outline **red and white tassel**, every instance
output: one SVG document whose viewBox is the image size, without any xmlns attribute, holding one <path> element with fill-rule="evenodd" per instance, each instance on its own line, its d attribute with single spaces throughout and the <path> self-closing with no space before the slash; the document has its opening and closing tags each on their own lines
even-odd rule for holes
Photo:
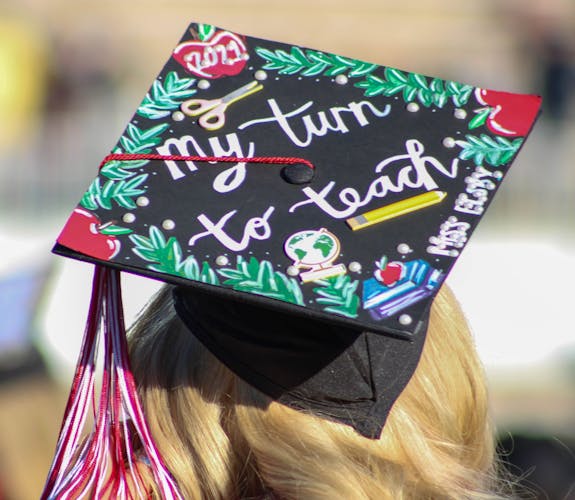
<svg viewBox="0 0 575 500">
<path fill-rule="evenodd" d="M 150 494 L 143 482 L 139 469 L 145 466 L 152 471 L 159 492 L 164 499 L 182 499 L 177 487 L 163 463 L 160 455 L 153 441 L 138 399 L 136 386 L 129 364 L 122 303 L 119 271 L 97 266 L 95 270 L 89 314 L 81 351 L 57 444 L 56 451 L 41 500 L 89 498 L 97 499 L 110 498 L 125 499 L 150 498 Z M 104 349 L 101 392 L 97 409 L 94 399 L 94 392 L 97 350 L 102 329 Z M 94 414 L 94 429 L 82 444 L 82 434 L 90 404 Z M 133 444 L 131 440 L 134 435 L 138 436 L 142 447 L 138 457 L 134 456 Z"/>
</svg>

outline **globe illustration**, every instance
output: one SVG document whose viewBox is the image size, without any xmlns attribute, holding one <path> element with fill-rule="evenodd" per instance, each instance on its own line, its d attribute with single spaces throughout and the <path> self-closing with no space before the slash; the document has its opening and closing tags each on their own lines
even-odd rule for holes
<svg viewBox="0 0 575 500">
<path fill-rule="evenodd" d="M 340 247 L 338 239 L 331 233 L 324 229 L 319 230 L 307 230 L 301 231 L 290 236 L 286 241 L 284 247 L 286 254 L 299 266 L 314 268 L 331 263 L 339 254 Z"/>
</svg>

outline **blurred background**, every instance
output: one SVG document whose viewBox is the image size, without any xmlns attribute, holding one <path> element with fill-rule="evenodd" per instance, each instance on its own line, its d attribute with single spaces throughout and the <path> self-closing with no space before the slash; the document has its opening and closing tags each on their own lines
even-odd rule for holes
<svg viewBox="0 0 575 500">
<path fill-rule="evenodd" d="M 388 0 L 209 0 L 142 0 L 134 1 L 90 0 L 2 0 L 0 7 L 0 500 L 38 499 L 50 463 L 87 312 L 91 267 L 51 256 L 49 251 L 65 219 L 93 178 L 100 160 L 109 152 L 190 20 L 209 23 L 247 34 L 312 47 L 407 70 L 501 90 L 543 94 L 544 113 L 469 246 L 449 280 L 466 310 L 487 372 L 503 456 L 514 474 L 522 476 L 533 498 L 575 499 L 575 327 L 572 320 L 575 298 L 575 2 L 571 0 L 412 0 L 408 3 Z M 132 319 L 157 286 L 147 280 L 125 277 L 126 318 Z"/>
</svg>

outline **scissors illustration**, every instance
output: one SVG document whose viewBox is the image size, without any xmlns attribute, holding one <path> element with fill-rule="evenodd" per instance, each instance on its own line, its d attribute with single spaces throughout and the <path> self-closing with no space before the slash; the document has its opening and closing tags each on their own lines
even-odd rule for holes
<svg viewBox="0 0 575 500">
<path fill-rule="evenodd" d="M 181 104 L 181 111 L 188 116 L 198 116 L 203 115 L 198 121 L 199 125 L 206 129 L 211 131 L 220 129 L 225 123 L 225 111 L 229 105 L 264 88 L 258 81 L 253 81 L 220 98 L 208 100 L 195 98 L 188 100 Z"/>
</svg>

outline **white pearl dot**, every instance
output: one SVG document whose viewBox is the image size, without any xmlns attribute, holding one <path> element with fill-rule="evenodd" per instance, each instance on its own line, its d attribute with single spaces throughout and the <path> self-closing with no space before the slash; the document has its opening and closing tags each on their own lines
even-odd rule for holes
<svg viewBox="0 0 575 500">
<path fill-rule="evenodd" d="M 132 213 L 125 213 L 122 218 L 123 222 L 128 223 L 132 223 L 136 220 L 136 216 Z"/>
<path fill-rule="evenodd" d="M 335 82 L 340 85 L 344 85 L 348 83 L 348 78 L 347 76 L 343 74 L 340 74 L 335 77 Z"/>
<path fill-rule="evenodd" d="M 215 261 L 217 265 L 222 266 L 228 265 L 229 263 L 229 261 L 228 257 L 224 255 L 221 255 L 217 257 Z"/>
<path fill-rule="evenodd" d="M 404 243 L 400 243 L 397 247 L 397 250 L 399 253 L 404 255 L 409 253 L 413 251 L 412 250 L 408 244 Z"/>
<path fill-rule="evenodd" d="M 454 117 L 458 119 L 465 119 L 467 115 L 467 112 L 463 109 L 459 108 L 454 110 Z"/>
<path fill-rule="evenodd" d="M 136 198 L 136 202 L 137 206 L 141 207 L 145 207 L 149 205 L 150 202 L 148 198 L 143 196 Z"/>
<path fill-rule="evenodd" d="M 257 70 L 254 74 L 254 78 L 259 81 L 263 81 L 266 80 L 268 75 L 267 74 L 264 70 Z"/>
<path fill-rule="evenodd" d="M 181 121 L 185 119 L 185 116 L 183 112 L 181 111 L 176 111 L 172 113 L 172 119 L 175 121 Z"/>
<path fill-rule="evenodd" d="M 455 146 L 456 142 L 454 138 L 450 137 L 447 137 L 443 139 L 443 145 L 447 148 L 452 148 Z"/>
<path fill-rule="evenodd" d="M 199 89 L 204 90 L 210 88 L 211 84 L 208 80 L 202 79 L 203 80 L 199 80 L 197 85 Z"/>
<path fill-rule="evenodd" d="M 350 272 L 354 272 L 357 273 L 361 272 L 362 267 L 360 263 L 355 261 L 349 264 L 348 268 Z"/>
<path fill-rule="evenodd" d="M 412 318 L 410 315 L 406 314 L 402 314 L 399 318 L 399 323 L 404 326 L 407 326 L 411 324 L 412 322 Z"/>
<path fill-rule="evenodd" d="M 409 102 L 406 107 L 407 111 L 412 112 L 412 113 L 415 112 L 419 111 L 420 108 L 418 104 L 414 102 Z"/>
<path fill-rule="evenodd" d="M 294 277 L 299 275 L 299 269 L 295 266 L 289 266 L 286 271 L 288 275 Z"/>
<path fill-rule="evenodd" d="M 166 230 L 172 230 L 174 229 L 176 225 L 174 221 L 170 219 L 167 219 L 162 222 L 162 227 Z"/>
</svg>

